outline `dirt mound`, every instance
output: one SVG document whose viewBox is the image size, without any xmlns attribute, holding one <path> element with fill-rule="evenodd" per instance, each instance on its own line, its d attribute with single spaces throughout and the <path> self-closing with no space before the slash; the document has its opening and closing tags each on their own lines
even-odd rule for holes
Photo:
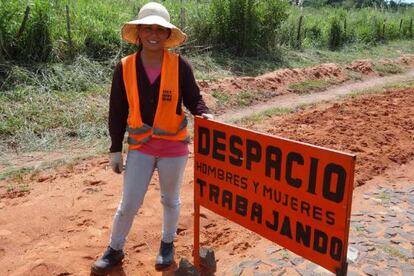
<svg viewBox="0 0 414 276">
<path fill-rule="evenodd" d="M 355 60 L 350 64 L 346 66 L 346 69 L 360 73 L 366 75 L 376 76 L 377 75 L 374 70 L 373 68 L 373 64 L 371 60 Z"/>
<path fill-rule="evenodd" d="M 227 78 L 217 81 L 199 81 L 198 83 L 202 91 L 206 93 L 211 93 L 214 91 L 219 91 L 233 94 L 242 91 L 270 91 L 274 96 L 277 95 L 283 94 L 285 89 L 289 84 L 301 82 L 307 80 L 334 80 L 338 83 L 342 82 L 348 79 L 347 75 L 344 72 L 337 64 L 329 63 L 307 68 L 295 69 L 282 69 L 256 77 Z"/>
<path fill-rule="evenodd" d="M 403 164 L 414 159 L 414 88 L 395 91 L 389 91 L 379 95 L 369 95 L 341 103 L 336 103 L 328 107 L 311 109 L 299 113 L 294 116 L 289 115 L 267 120 L 259 124 L 255 123 L 248 127 L 297 140 L 326 147 L 357 154 L 356 179 L 356 185 L 362 185 L 373 177 L 380 174 L 389 167 L 395 164 Z"/>
<path fill-rule="evenodd" d="M 398 60 L 399 63 L 403 65 L 410 66 L 414 66 L 414 55 L 405 55 L 401 57 Z"/>
</svg>

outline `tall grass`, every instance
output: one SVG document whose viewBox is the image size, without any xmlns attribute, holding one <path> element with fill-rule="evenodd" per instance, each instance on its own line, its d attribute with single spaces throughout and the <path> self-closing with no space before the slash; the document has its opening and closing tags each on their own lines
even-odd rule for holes
<svg viewBox="0 0 414 276">
<path fill-rule="evenodd" d="M 294 38 L 290 35 L 295 31 L 291 28 L 297 29 L 297 22 L 301 14 L 304 18 L 303 23 L 304 34 L 302 43 L 305 48 L 315 47 L 322 48 L 338 49 L 346 44 L 359 43 L 364 43 L 369 45 L 401 39 L 412 39 L 410 22 L 414 15 L 414 8 L 408 8 L 397 12 L 393 10 L 383 10 L 372 8 L 354 9 L 350 9 L 326 7 L 322 7 L 317 9 L 309 8 L 302 11 L 296 8 L 292 8 L 288 20 L 284 22 L 281 28 L 280 39 L 280 44 L 291 46 L 298 42 L 290 41 Z M 338 43 L 333 47 L 332 42 Z"/>
</svg>

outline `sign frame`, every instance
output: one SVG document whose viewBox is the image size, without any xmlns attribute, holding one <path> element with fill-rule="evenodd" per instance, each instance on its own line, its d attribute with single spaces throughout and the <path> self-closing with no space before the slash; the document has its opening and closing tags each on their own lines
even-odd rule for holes
<svg viewBox="0 0 414 276">
<path fill-rule="evenodd" d="M 202 206 L 274 242 L 315 263 L 324 267 L 337 275 L 347 275 L 347 249 L 348 245 L 354 176 L 356 156 L 355 155 L 276 136 L 269 135 L 196 116 L 194 120 L 194 266 L 200 267 L 200 257 L 198 253 L 200 246 L 200 207 Z M 266 144 L 266 157 L 277 155 L 278 149 L 282 149 L 278 158 L 286 157 L 286 164 L 280 165 L 280 171 L 286 170 L 285 181 L 279 179 L 278 185 L 287 187 L 285 198 L 289 194 L 292 202 L 296 191 L 303 190 L 297 176 L 303 173 L 303 176 L 309 177 L 307 191 L 302 191 L 295 201 L 300 201 L 302 205 L 308 201 L 313 203 L 310 199 L 320 199 L 315 195 L 323 189 L 323 196 L 322 200 L 324 209 L 336 211 L 325 211 L 325 223 L 320 223 L 321 231 L 315 228 L 311 239 L 319 257 L 314 257 L 312 251 L 305 248 L 308 252 L 303 253 L 300 246 L 292 246 L 277 235 L 272 239 L 264 225 L 271 225 L 268 220 L 261 220 L 265 210 L 260 203 L 254 200 L 250 219 L 257 219 L 258 226 L 239 216 L 233 214 L 219 206 L 216 185 L 209 184 L 200 178 L 208 179 L 210 177 L 200 173 L 201 164 L 212 161 L 212 166 L 222 164 L 208 157 L 213 150 L 216 159 L 226 158 L 233 160 L 231 166 L 236 164 L 230 173 L 239 172 L 245 173 L 246 179 L 250 177 L 245 168 L 253 169 L 255 166 L 262 169 L 266 167 L 266 172 L 270 172 L 267 167 L 260 163 L 258 156 L 263 157 L 259 150 L 265 149 Z M 228 191 L 235 191 L 241 193 L 249 200 L 253 190 L 247 192 L 246 184 L 242 190 L 239 181 L 237 187 L 226 186 L 227 190 L 222 189 L 223 193 L 221 197 L 223 206 L 227 206 L 236 211 L 235 201 Z M 305 208 L 306 212 L 298 213 L 291 212 L 296 220 L 296 227 L 302 223 L 297 217 L 303 218 L 306 223 L 306 228 L 317 220 L 321 220 L 322 215 L 319 207 L 315 204 L 317 212 L 313 214 L 313 219 L 307 218 L 309 210 Z M 330 240 L 330 256 L 332 260 L 325 258 L 325 264 L 319 260 L 324 258 L 320 250 L 325 247 L 326 241 L 330 238 L 325 237 L 330 224 L 334 225 L 339 223 Z M 210 190 L 209 197 L 217 200 L 211 204 L 206 200 L 207 196 L 203 197 L 203 193 L 212 188 L 216 189 L 213 194 Z M 292 230 L 287 231 L 285 225 L 287 214 L 283 220 L 283 225 L 279 227 L 281 232 L 285 230 L 284 235 L 289 236 Z M 310 162 L 309 176 L 304 174 L 301 166 Z M 279 211 L 273 210 L 274 226 L 279 219 Z M 234 145 L 230 157 L 229 150 L 228 144 L 232 136 Z M 269 187 L 276 185 L 276 169 L 274 179 L 269 180 Z M 265 184 L 263 190 L 263 195 L 269 194 Z M 322 176 L 318 164 L 325 169 Z M 219 187 L 221 182 L 214 178 L 215 184 Z M 257 174 L 258 179 L 269 179 L 261 175 Z M 254 191 L 256 194 L 253 198 L 257 200 L 257 186 Z M 273 164 L 277 161 L 273 158 L 268 162 Z M 245 146 L 244 152 L 240 153 L 242 146 Z M 286 149 L 290 149 L 289 154 L 285 154 Z M 269 204 L 264 205 L 267 211 Z M 299 236 L 296 232 L 296 243 Z M 270 147 L 271 155 L 267 152 Z M 234 155 L 239 155 L 237 160 Z M 332 172 L 326 172 L 332 168 Z M 227 196 L 223 196 L 225 190 Z M 339 254 L 341 260 L 337 260 Z M 299 198 L 304 195 L 305 199 Z M 300 229 L 303 229 L 304 222 Z M 305 244 L 304 239 L 300 240 Z M 253 145 L 249 148 L 249 143 Z M 281 216 L 286 214 L 281 212 Z"/>
</svg>

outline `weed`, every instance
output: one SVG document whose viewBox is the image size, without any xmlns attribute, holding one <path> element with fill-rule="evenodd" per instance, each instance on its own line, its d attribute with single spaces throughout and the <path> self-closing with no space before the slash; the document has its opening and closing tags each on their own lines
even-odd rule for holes
<svg viewBox="0 0 414 276">
<path fill-rule="evenodd" d="M 229 102 L 230 98 L 230 96 L 226 93 L 221 91 L 215 90 L 214 92 L 213 90 L 212 96 L 216 99 L 218 104 L 221 105 L 225 105 Z"/>
<path fill-rule="evenodd" d="M 289 254 L 287 250 L 285 249 L 283 249 L 279 251 L 280 254 L 283 259 L 289 259 Z"/>
<path fill-rule="evenodd" d="M 26 193 L 30 191 L 30 188 L 28 184 L 26 183 L 24 183 L 18 186 L 19 193 L 20 192 Z"/>
<path fill-rule="evenodd" d="M 404 72 L 404 69 L 399 65 L 391 63 L 374 63 L 374 70 L 378 72 L 379 74 L 384 75 L 396 74 Z"/>
<path fill-rule="evenodd" d="M 391 256 L 396 257 L 402 260 L 407 261 L 408 261 L 408 257 L 402 253 L 397 249 L 393 247 L 389 246 L 383 246 L 381 247 L 380 247 L 385 253 Z"/>
<path fill-rule="evenodd" d="M 354 228 L 355 230 L 358 234 L 362 234 L 366 232 L 366 229 L 362 226 L 358 226 Z"/>
<path fill-rule="evenodd" d="M 331 81 L 321 80 L 307 80 L 299 83 L 290 84 L 288 88 L 291 91 L 298 94 L 304 94 L 309 93 L 313 91 L 320 91 L 324 90 L 333 84 L 332 83 Z"/>
<path fill-rule="evenodd" d="M 328 44 L 328 48 L 331 50 L 335 50 L 339 49 L 342 45 L 343 41 L 343 31 L 341 25 L 340 19 L 336 17 L 332 17 L 330 21 L 329 32 Z"/>
<path fill-rule="evenodd" d="M 240 126 L 244 126 L 253 124 L 261 121 L 266 118 L 272 117 L 273 116 L 277 116 L 288 113 L 293 111 L 295 109 L 283 108 L 270 108 L 272 109 L 268 109 L 261 112 L 255 113 L 251 115 L 238 119 L 232 121 L 230 122 Z"/>
<path fill-rule="evenodd" d="M 235 101 L 237 106 L 247 106 L 251 104 L 255 97 L 256 93 L 246 90 L 244 90 L 240 92 L 235 97 Z"/>
<path fill-rule="evenodd" d="M 375 198 L 380 199 L 382 203 L 384 203 L 389 202 L 391 198 L 389 193 L 383 192 L 381 192 L 381 193 L 375 196 Z"/>
<path fill-rule="evenodd" d="M 393 89 L 395 89 L 414 88 L 414 81 L 409 81 L 405 82 L 399 82 L 391 84 L 389 84 L 381 86 L 376 86 L 372 88 L 366 89 L 359 91 L 355 91 L 346 95 L 344 95 L 338 96 L 338 99 L 345 99 L 359 97 L 357 96 L 368 94 L 377 94 L 385 92 L 386 90 Z"/>
<path fill-rule="evenodd" d="M 10 184 L 7 184 L 6 188 L 6 192 L 9 193 L 13 192 L 15 188 L 13 184 L 9 183 Z"/>
<path fill-rule="evenodd" d="M 21 183 L 24 181 L 24 177 L 32 172 L 33 172 L 33 168 L 30 168 L 25 167 L 21 168 L 10 168 L 0 173 L 0 180 L 9 179 L 11 182 L 16 183 Z"/>
<path fill-rule="evenodd" d="M 357 72 L 352 70 L 346 70 L 346 73 L 349 79 L 356 81 L 358 81 L 362 80 L 362 73 Z"/>
</svg>

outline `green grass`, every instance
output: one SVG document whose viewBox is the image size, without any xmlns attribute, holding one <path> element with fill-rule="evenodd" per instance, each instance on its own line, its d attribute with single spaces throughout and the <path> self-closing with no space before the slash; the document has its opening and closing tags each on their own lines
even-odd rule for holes
<svg viewBox="0 0 414 276">
<path fill-rule="evenodd" d="M 309 93 L 313 91 L 320 91 L 324 90 L 329 87 L 332 86 L 332 82 L 325 80 L 307 80 L 299 83 L 289 84 L 288 89 L 292 92 L 298 94 L 304 94 Z"/>
<path fill-rule="evenodd" d="M 391 89 L 399 89 L 414 88 L 414 80 L 412 81 L 400 82 L 396 83 L 379 86 L 376 86 L 372 88 L 366 89 L 359 91 L 355 91 L 346 95 L 338 96 L 338 99 L 345 99 L 358 97 L 358 96 L 366 94 L 379 94 Z"/>
<path fill-rule="evenodd" d="M 386 203 L 390 201 L 391 197 L 389 194 L 390 193 L 382 192 L 376 196 L 375 197 L 375 198 L 380 199 L 382 203 Z"/>
<path fill-rule="evenodd" d="M 230 100 L 230 96 L 229 94 L 222 91 L 220 91 L 216 90 L 212 92 L 212 95 L 216 100 L 218 104 L 219 105 L 223 106 L 228 104 Z"/>
<path fill-rule="evenodd" d="M 75 140 L 93 142 L 107 137 L 107 106 L 108 96 L 105 91 L 94 91 L 84 92 L 62 91 L 50 93 L 37 93 L 29 89 L 25 89 L 7 93 L 0 94 L 0 100 L 1 104 L 0 109 L 1 116 L 0 131 L 0 135 L 3 139 L 2 146 L 7 145 L 11 148 L 15 146 L 21 150 L 26 151 L 39 151 L 52 150 L 58 147 L 62 147 L 71 140 Z"/>
<path fill-rule="evenodd" d="M 382 63 L 376 62 L 373 67 L 375 68 L 373 69 L 381 75 L 387 75 L 403 73 L 405 71 L 403 67 L 399 65 L 391 63 Z"/>
<path fill-rule="evenodd" d="M 338 51 L 332 51 L 319 48 L 307 48 L 301 51 L 294 51 L 287 48 L 283 48 L 283 63 L 288 67 L 302 67 L 313 66 L 322 63 L 329 63 L 333 62 L 342 65 L 350 64 L 353 60 L 364 59 L 371 59 L 376 60 L 386 58 L 394 59 L 399 57 L 403 54 L 414 54 L 414 40 L 397 40 L 382 44 L 374 45 L 369 45 L 362 43 L 358 43 L 347 45 Z"/>
<path fill-rule="evenodd" d="M 244 90 L 240 92 L 235 97 L 236 106 L 243 107 L 250 105 L 258 94 L 252 91 Z"/>
<path fill-rule="evenodd" d="M 362 226 L 358 226 L 354 228 L 357 233 L 360 234 L 364 234 L 366 231 L 366 229 Z"/>
<path fill-rule="evenodd" d="M 277 116 L 293 112 L 293 111 L 297 109 L 281 108 L 273 108 L 258 112 L 253 114 L 239 119 L 233 120 L 232 119 L 231 123 L 241 126 L 245 126 L 260 122 L 265 119 L 270 117 Z"/>
<path fill-rule="evenodd" d="M 63 166 L 71 167 L 94 156 L 97 153 L 83 153 L 85 154 L 74 155 L 58 159 L 40 162 L 40 163 L 36 165 L 26 166 L 13 166 L 6 169 L 0 172 L 0 181 L 7 180 L 6 192 L 9 192 L 18 190 L 24 192 L 30 189 L 25 180 L 32 179 L 41 172 L 47 170 L 52 169 Z"/>
<path fill-rule="evenodd" d="M 409 260 L 407 256 L 406 256 L 397 249 L 393 247 L 389 246 L 382 246 L 380 247 L 382 251 L 389 255 L 397 258 L 404 261 L 408 261 Z"/>
<path fill-rule="evenodd" d="M 283 259 L 289 259 L 289 255 L 290 256 L 288 251 L 285 249 L 283 249 L 279 251 L 279 253 Z"/>
</svg>

